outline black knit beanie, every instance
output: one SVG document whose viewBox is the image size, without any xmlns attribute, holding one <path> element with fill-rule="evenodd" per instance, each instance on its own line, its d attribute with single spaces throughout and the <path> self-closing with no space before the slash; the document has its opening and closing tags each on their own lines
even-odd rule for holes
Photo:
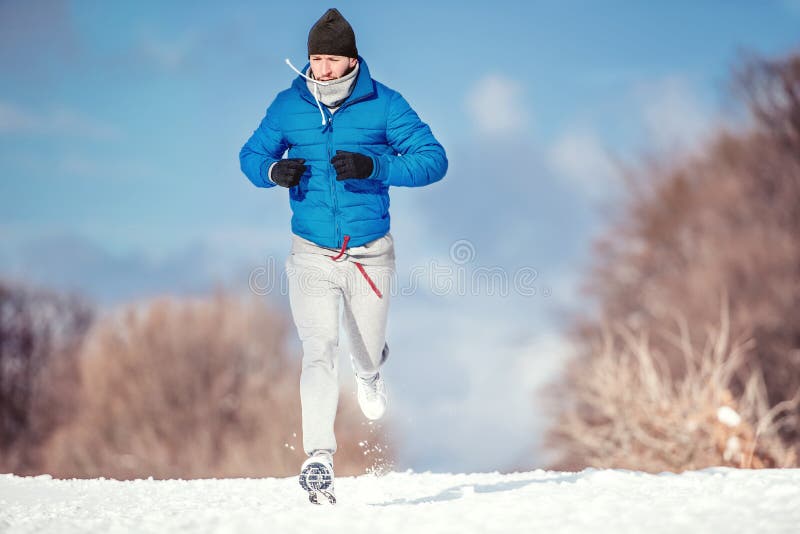
<svg viewBox="0 0 800 534">
<path fill-rule="evenodd" d="M 358 58 L 354 32 L 350 24 L 335 8 L 331 8 L 317 21 L 311 29 L 308 36 L 308 54 L 325 54 L 342 56 L 354 58 Z"/>
</svg>

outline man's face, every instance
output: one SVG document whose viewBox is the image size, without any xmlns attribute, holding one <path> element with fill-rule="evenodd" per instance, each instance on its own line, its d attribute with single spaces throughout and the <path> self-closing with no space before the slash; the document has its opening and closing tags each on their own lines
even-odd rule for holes
<svg viewBox="0 0 800 534">
<path fill-rule="evenodd" d="M 357 58 L 350 58 L 343 56 L 320 54 L 312 54 L 310 57 L 310 64 L 315 79 L 322 81 L 328 81 L 340 78 L 352 70 L 355 66 L 357 62 Z"/>
</svg>

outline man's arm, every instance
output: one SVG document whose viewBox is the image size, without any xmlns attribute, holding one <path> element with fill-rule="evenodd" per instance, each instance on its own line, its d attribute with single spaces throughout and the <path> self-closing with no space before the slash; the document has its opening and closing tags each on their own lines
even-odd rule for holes
<svg viewBox="0 0 800 534">
<path fill-rule="evenodd" d="M 389 104 L 387 127 L 387 140 L 398 155 L 390 155 L 372 156 L 376 166 L 371 177 L 377 179 L 388 185 L 397 186 L 419 187 L 433 183 L 442 179 L 446 173 L 448 164 L 444 148 L 434 137 L 428 125 L 421 120 L 405 99 L 398 93 L 394 93 Z"/>
<path fill-rule="evenodd" d="M 288 146 L 280 130 L 275 122 L 275 102 L 267 110 L 267 111 L 259 126 L 241 149 L 239 155 L 241 169 L 251 182 L 258 187 L 268 188 L 276 185 L 269 177 L 270 168 L 281 159 Z"/>
</svg>

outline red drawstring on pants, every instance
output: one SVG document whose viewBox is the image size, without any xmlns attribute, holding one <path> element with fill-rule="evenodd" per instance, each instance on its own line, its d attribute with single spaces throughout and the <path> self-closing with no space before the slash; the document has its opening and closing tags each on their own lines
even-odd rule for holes
<svg viewBox="0 0 800 534">
<path fill-rule="evenodd" d="M 368 282 L 373 290 L 379 298 L 382 298 L 382 294 L 373 281 L 369 276 L 361 263 L 357 262 L 354 262 L 357 267 L 361 273 Z M 337 256 L 329 256 L 333 261 L 337 260 L 344 254 L 348 244 L 350 237 L 349 235 L 345 235 L 343 244 L 341 250 Z"/>
</svg>

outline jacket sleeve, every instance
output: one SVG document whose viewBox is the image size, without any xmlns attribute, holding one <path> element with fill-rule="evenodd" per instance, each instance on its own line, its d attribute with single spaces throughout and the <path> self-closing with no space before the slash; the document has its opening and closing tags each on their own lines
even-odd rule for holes
<svg viewBox="0 0 800 534">
<path fill-rule="evenodd" d="M 286 141 L 275 119 L 276 115 L 276 106 L 274 101 L 268 109 L 258 128 L 253 133 L 240 151 L 239 156 L 241 170 L 254 185 L 265 188 L 273 187 L 277 185 L 269 179 L 269 170 L 272 165 L 281 159 L 288 146 Z"/>
<path fill-rule="evenodd" d="M 380 180 L 387 185 L 417 187 L 428 185 L 442 179 L 446 173 L 448 166 L 445 150 L 433 135 L 428 125 L 421 120 L 402 95 L 395 92 L 388 105 L 387 126 L 387 139 L 389 144 L 395 151 L 396 155 L 386 154 L 372 157 L 375 163 L 372 178 Z"/>
</svg>

